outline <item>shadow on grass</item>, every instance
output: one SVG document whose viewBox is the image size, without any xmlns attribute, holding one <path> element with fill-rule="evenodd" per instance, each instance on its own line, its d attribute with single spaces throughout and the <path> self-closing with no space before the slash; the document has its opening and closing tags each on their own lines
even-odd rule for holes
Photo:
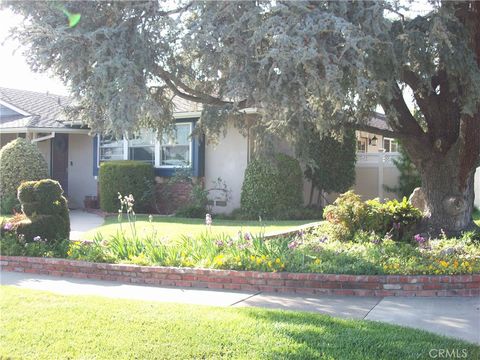
<svg viewBox="0 0 480 360">
<path fill-rule="evenodd" d="M 433 334 L 420 330 L 411 329 L 371 321 L 338 319 L 327 316 L 304 312 L 274 311 L 259 311 L 255 309 L 244 309 L 245 313 L 255 319 L 269 323 L 277 332 L 296 344 L 286 349 L 281 347 L 265 350 L 265 358 L 272 359 L 357 359 L 361 360 L 372 359 L 431 359 L 429 352 L 433 349 L 456 349 L 460 355 L 465 348 L 469 359 L 480 359 L 480 347 L 469 343 Z"/>
</svg>

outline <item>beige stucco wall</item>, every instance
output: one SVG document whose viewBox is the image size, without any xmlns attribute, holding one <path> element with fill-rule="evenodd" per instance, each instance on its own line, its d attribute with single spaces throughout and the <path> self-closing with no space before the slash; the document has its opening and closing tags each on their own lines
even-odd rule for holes
<svg viewBox="0 0 480 360">
<path fill-rule="evenodd" d="M 85 196 L 97 196 L 97 181 L 93 174 L 93 138 L 85 134 L 69 134 L 69 157 L 68 178 L 69 206 L 76 208 L 83 208 Z"/>
<path fill-rule="evenodd" d="M 0 148 L 2 147 L 11 141 L 17 138 L 17 134 L 12 134 L 9 133 L 5 134 L 0 134 Z"/>
<path fill-rule="evenodd" d="M 476 171 L 475 178 L 475 183 L 474 187 L 475 195 L 475 199 L 474 203 L 477 208 L 480 208 L 480 167 L 478 167 Z"/>
<path fill-rule="evenodd" d="M 226 183 L 231 192 L 231 199 L 227 202 L 227 206 L 213 206 L 213 213 L 229 213 L 233 210 L 240 207 L 240 198 L 244 175 L 248 160 L 248 138 L 244 136 L 233 126 L 233 122 L 229 122 L 225 136 L 221 135 L 217 144 L 207 143 L 205 147 L 205 189 L 211 188 L 213 183 L 219 177 Z"/>
</svg>

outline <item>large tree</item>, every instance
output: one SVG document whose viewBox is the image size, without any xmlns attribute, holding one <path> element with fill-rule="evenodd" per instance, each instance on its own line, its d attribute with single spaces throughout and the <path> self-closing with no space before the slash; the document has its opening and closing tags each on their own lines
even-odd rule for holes
<svg viewBox="0 0 480 360">
<path fill-rule="evenodd" d="M 428 207 L 425 224 L 435 232 L 441 228 L 454 232 L 473 227 L 472 216 L 474 171 L 479 162 L 480 146 L 480 2 L 431 0 L 429 11 L 412 15 L 416 2 L 407 5 L 409 12 L 395 1 L 277 1 L 273 2 L 255 1 L 233 2 L 194 1 L 76 2 L 13 2 L 8 5 L 28 19 L 14 34 L 29 48 L 27 53 L 34 70 L 50 69 L 70 85 L 79 106 L 75 116 L 82 118 L 95 130 L 108 130 L 120 133 L 142 125 L 162 129 L 172 122 L 172 95 L 204 104 L 202 123 L 205 129 L 216 132 L 221 128 L 226 115 L 246 107 L 258 106 L 262 115 L 255 125 L 258 131 L 275 131 L 292 137 L 307 124 L 315 126 L 319 131 L 328 131 L 339 126 L 353 127 L 399 138 L 420 173 Z M 391 131 L 374 129 L 368 121 L 377 105 L 383 108 Z M 421 114 L 420 121 L 416 120 L 404 97 L 407 89 L 412 95 L 414 104 Z M 81 14 L 81 20 L 67 22 L 64 14 Z"/>
</svg>

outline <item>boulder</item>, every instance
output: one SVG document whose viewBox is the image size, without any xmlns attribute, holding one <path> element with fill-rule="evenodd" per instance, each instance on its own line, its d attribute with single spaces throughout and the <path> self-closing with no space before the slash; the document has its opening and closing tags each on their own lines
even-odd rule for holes
<svg viewBox="0 0 480 360">
<path fill-rule="evenodd" d="M 427 208 L 425 195 L 421 187 L 416 187 L 410 196 L 408 201 L 415 207 L 424 213 L 426 213 L 425 212 Z"/>
</svg>

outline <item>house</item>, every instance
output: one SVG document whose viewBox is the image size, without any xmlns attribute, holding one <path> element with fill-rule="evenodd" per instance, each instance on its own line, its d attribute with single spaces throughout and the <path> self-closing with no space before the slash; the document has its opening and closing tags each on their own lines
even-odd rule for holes
<svg viewBox="0 0 480 360">
<path fill-rule="evenodd" d="M 228 122 L 226 132 L 216 145 L 198 137 L 190 137 L 200 115 L 199 106 L 180 99 L 176 102 L 176 127 L 175 136 L 167 137 L 160 143 L 152 132 L 142 131 L 129 138 L 117 140 L 111 137 L 92 134 L 89 129 L 79 123 L 68 121 L 63 113 L 64 108 L 69 104 L 69 98 L 51 94 L 4 88 L 0 88 L 0 147 L 17 137 L 26 137 L 36 144 L 48 163 L 51 177 L 59 181 L 68 197 L 70 206 L 74 208 L 82 208 L 86 197 L 97 196 L 98 188 L 97 178 L 99 165 L 102 161 L 130 159 L 149 162 L 155 167 L 156 181 L 161 184 L 173 174 L 176 168 L 190 166 L 194 177 L 203 181 L 205 188 L 209 189 L 217 179 L 221 178 L 230 190 L 230 198 L 218 193 L 212 192 L 213 212 L 228 213 L 240 206 L 240 196 L 244 173 L 252 153 L 253 142 L 249 133 L 242 133 L 234 127 L 233 121 Z M 358 158 L 355 190 L 366 198 L 395 196 L 384 192 L 383 184 L 392 186 L 397 183 L 398 171 L 390 160 L 398 155 L 396 140 L 364 132 L 357 132 L 357 144 Z M 304 181 L 305 199 L 309 198 L 311 183 Z M 384 119 L 380 115 L 371 121 L 377 122 L 376 126 L 386 126 Z M 246 109 L 247 116 L 254 118 L 255 109 Z M 284 144 L 285 152 L 294 153 L 288 144 Z M 330 200 L 334 198 L 332 193 Z"/>
</svg>

